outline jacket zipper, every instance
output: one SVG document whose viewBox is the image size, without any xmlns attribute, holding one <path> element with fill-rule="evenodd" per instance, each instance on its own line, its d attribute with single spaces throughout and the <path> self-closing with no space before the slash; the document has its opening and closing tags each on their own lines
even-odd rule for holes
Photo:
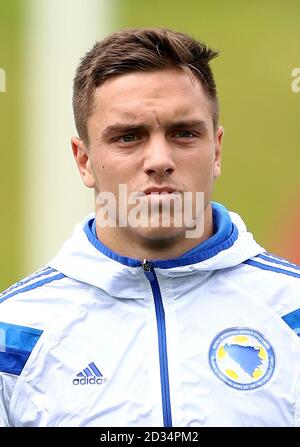
<svg viewBox="0 0 300 447">
<path fill-rule="evenodd" d="M 169 377 L 168 368 L 167 345 L 166 333 L 165 316 L 161 293 L 157 277 L 152 264 L 146 259 L 142 261 L 142 266 L 146 277 L 150 283 L 154 299 L 158 334 L 159 359 L 160 365 L 161 390 L 162 398 L 162 404 L 164 427 L 172 427 L 172 419 L 170 397 Z"/>
</svg>

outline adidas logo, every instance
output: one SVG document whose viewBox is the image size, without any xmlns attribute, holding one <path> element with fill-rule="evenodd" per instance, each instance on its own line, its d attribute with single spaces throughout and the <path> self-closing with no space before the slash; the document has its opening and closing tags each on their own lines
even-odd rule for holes
<svg viewBox="0 0 300 447">
<path fill-rule="evenodd" d="M 77 374 L 76 378 L 73 379 L 73 385 L 101 385 L 107 381 L 107 378 L 104 378 L 102 374 L 95 364 L 95 363 L 92 362 L 82 371 Z"/>
</svg>

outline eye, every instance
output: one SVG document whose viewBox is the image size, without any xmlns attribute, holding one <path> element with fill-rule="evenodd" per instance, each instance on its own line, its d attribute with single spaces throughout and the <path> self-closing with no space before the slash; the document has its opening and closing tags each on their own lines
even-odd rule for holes
<svg viewBox="0 0 300 447">
<path fill-rule="evenodd" d="M 120 141 L 122 143 L 130 143 L 139 140 L 139 136 L 135 134 L 125 134 L 127 135 L 123 135 L 119 137 L 118 136 L 118 141 Z"/>
<path fill-rule="evenodd" d="M 180 138 L 187 139 L 193 138 L 195 136 L 192 132 L 184 130 L 180 130 L 182 131 L 178 131 L 175 135 L 176 138 Z"/>
</svg>

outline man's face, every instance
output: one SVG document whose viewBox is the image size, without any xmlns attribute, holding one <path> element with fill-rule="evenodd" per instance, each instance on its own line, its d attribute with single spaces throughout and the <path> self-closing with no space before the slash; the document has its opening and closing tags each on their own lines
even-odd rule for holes
<svg viewBox="0 0 300 447">
<path fill-rule="evenodd" d="M 154 199 L 161 204 L 164 199 L 158 195 L 160 188 L 174 190 L 183 196 L 185 192 L 192 192 L 194 198 L 196 192 L 204 192 L 204 206 L 209 205 L 214 181 L 220 175 L 220 148 L 223 131 L 222 127 L 214 132 L 212 114 L 212 104 L 205 94 L 199 81 L 191 79 L 184 71 L 171 69 L 146 73 L 138 72 L 117 76 L 106 81 L 95 92 L 93 112 L 88 122 L 89 147 L 85 148 L 82 141 L 78 142 L 85 155 L 84 167 L 80 166 L 81 174 L 86 185 L 95 188 L 96 192 L 111 191 L 115 196 L 118 205 L 119 184 L 126 184 L 128 193 L 156 191 L 156 196 L 148 194 L 145 200 Z M 122 230 L 130 235 L 143 238 L 156 239 L 179 236 L 186 228 L 138 227 L 133 229 L 130 225 Z M 73 138 L 73 150 L 76 145 Z"/>
</svg>

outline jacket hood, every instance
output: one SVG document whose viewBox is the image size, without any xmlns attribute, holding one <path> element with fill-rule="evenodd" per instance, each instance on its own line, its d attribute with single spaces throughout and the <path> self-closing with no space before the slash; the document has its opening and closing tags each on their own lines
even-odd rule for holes
<svg viewBox="0 0 300 447">
<path fill-rule="evenodd" d="M 124 257 L 112 251 L 98 240 L 92 229 L 95 218 L 95 212 L 86 217 L 83 221 L 75 226 L 72 237 L 66 241 L 56 256 L 48 265 L 70 278 L 99 288 L 113 296 L 124 298 L 142 298 L 145 294 L 145 277 L 141 260 Z M 198 250 L 193 249 L 185 255 L 174 259 L 162 260 L 150 260 L 158 277 L 172 278 L 199 274 L 204 280 L 215 271 L 236 266 L 249 259 L 265 251 L 265 249 L 256 243 L 251 233 L 247 231 L 245 224 L 238 214 L 228 211 L 221 204 L 213 203 L 213 209 L 217 209 L 222 218 L 226 217 L 229 221 L 232 229 L 222 241 L 206 249 L 201 249 L 201 243 Z"/>
</svg>

